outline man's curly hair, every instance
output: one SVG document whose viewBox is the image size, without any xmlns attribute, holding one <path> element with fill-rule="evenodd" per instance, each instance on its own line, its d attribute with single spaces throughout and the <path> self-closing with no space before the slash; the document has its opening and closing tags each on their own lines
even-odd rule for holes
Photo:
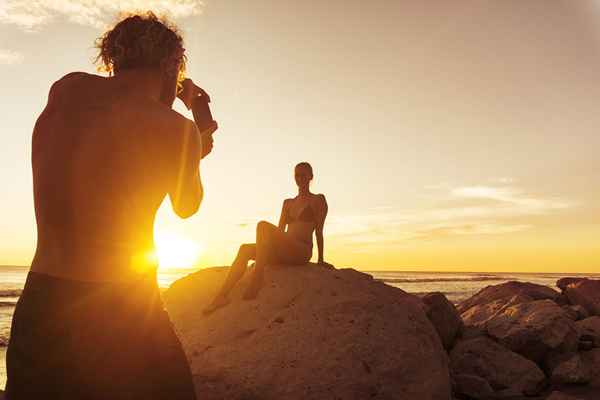
<svg viewBox="0 0 600 400">
<path fill-rule="evenodd" d="M 93 63 L 98 64 L 98 70 L 106 72 L 111 76 L 120 71 L 137 68 L 159 67 L 162 61 L 166 62 L 167 68 L 176 66 L 178 62 L 182 62 L 180 68 L 177 72 L 179 77 L 178 82 L 182 81 L 187 59 L 184 53 L 183 40 L 177 28 L 164 17 L 159 18 L 149 10 L 147 13 L 130 15 L 118 22 L 114 27 L 96 40 L 95 46 L 100 52 Z"/>
</svg>

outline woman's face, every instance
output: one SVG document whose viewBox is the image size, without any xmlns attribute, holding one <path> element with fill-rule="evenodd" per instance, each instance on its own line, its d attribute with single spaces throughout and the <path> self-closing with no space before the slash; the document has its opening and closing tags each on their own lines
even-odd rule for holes
<svg viewBox="0 0 600 400">
<path fill-rule="evenodd" d="M 309 169 L 305 167 L 301 166 L 295 168 L 295 178 L 296 184 L 300 187 L 304 187 L 308 186 L 313 177 Z"/>
</svg>

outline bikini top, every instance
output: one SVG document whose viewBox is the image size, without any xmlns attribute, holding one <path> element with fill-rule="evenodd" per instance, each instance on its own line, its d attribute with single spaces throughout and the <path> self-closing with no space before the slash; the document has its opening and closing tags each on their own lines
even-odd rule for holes
<svg viewBox="0 0 600 400">
<path fill-rule="evenodd" d="M 316 216 L 311 206 L 307 205 L 297 217 L 293 217 L 290 212 L 290 211 L 289 207 L 287 213 L 288 220 L 288 224 L 290 224 L 296 222 L 316 222 Z"/>
</svg>

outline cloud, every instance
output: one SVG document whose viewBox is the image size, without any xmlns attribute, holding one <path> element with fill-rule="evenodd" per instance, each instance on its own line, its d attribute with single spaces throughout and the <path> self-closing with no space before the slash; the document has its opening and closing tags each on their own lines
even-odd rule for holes
<svg viewBox="0 0 600 400">
<path fill-rule="evenodd" d="M 474 187 L 462 187 L 453 189 L 451 193 L 453 196 L 461 198 L 487 200 L 494 200 L 501 203 L 514 206 L 514 211 L 523 214 L 537 214 L 544 213 L 551 210 L 564 209 L 573 206 L 570 203 L 554 199 L 546 199 L 536 198 L 525 195 L 522 191 L 509 187 L 472 186 Z"/>
<path fill-rule="evenodd" d="M 4 49 L 0 49 L 0 65 L 11 65 L 18 64 L 22 62 L 24 58 L 22 54 L 11 50 Z"/>
<path fill-rule="evenodd" d="M 374 245 L 388 245 L 401 246 L 416 240 L 432 240 L 455 236 L 508 234 L 532 229 L 536 226 L 531 222 L 533 217 L 548 215 L 574 207 L 577 203 L 560 199 L 529 195 L 517 188 L 505 186 L 465 186 L 445 189 L 436 200 L 442 200 L 443 204 L 433 207 L 414 209 L 371 209 L 360 215 L 332 216 L 327 223 L 327 234 L 349 244 Z"/>
<path fill-rule="evenodd" d="M 91 1 L 85 0 L 56 0 L 52 1 L 30 0 L 0 0 L 0 23 L 14 24 L 28 31 L 34 31 L 40 27 L 47 24 L 60 17 L 74 23 L 101 28 L 114 21 L 115 16 L 122 12 L 141 11 L 151 10 L 158 14 L 166 14 L 174 18 L 182 18 L 197 15 L 202 12 L 203 2 L 198 0 L 126 0 L 122 1 L 100 0 Z"/>
</svg>

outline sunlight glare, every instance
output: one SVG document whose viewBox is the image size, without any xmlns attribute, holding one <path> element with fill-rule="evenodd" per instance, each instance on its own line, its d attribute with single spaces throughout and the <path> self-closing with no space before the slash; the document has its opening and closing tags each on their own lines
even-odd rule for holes
<svg viewBox="0 0 600 400">
<path fill-rule="evenodd" d="M 189 239 L 170 233 L 164 234 L 157 234 L 155 239 L 158 258 L 160 268 L 185 268 L 194 266 L 203 250 L 202 246 L 198 243 Z"/>
</svg>

